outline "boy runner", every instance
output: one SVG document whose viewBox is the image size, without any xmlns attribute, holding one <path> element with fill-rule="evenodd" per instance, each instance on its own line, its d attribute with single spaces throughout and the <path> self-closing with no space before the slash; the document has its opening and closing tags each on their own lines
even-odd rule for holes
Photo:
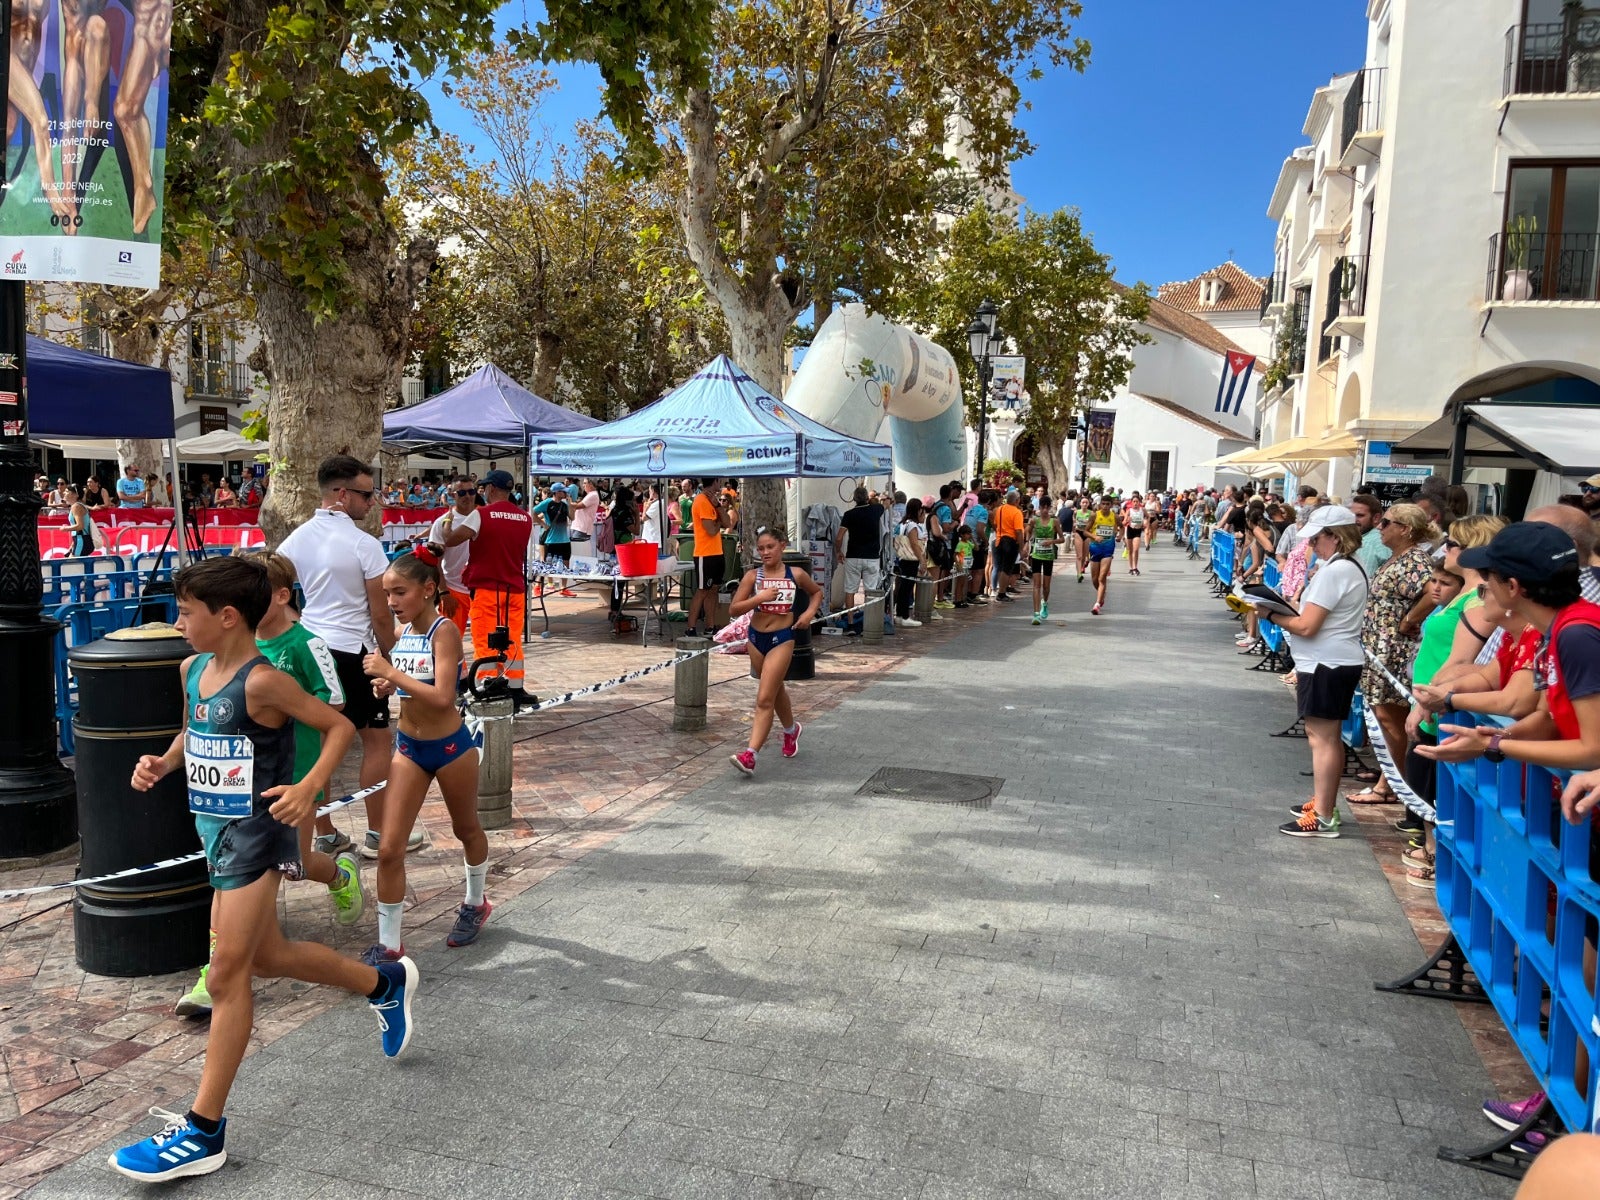
<svg viewBox="0 0 1600 1200">
<path fill-rule="evenodd" d="M 327 645 L 299 622 L 291 597 L 297 578 L 293 563 L 279 552 L 263 551 L 244 556 L 264 567 L 272 593 L 271 607 L 256 629 L 256 647 L 270 664 L 293 679 L 304 691 L 332 707 L 343 707 L 344 697 L 336 666 Z M 338 924 L 350 925 L 359 920 L 365 907 L 357 857 L 347 849 L 334 857 L 313 850 L 311 821 L 298 827 L 302 877 L 327 886 Z M 314 767 L 321 751 L 321 735 L 315 728 L 295 722 L 293 776 L 296 782 L 304 779 Z M 213 1006 L 207 985 L 210 962 L 202 967 L 196 984 L 178 1000 L 173 1012 L 180 1017 L 209 1015 Z M 214 895 L 212 909 L 211 952 L 215 951 L 220 895 Z M 316 822 L 324 836 L 335 832 L 330 817 L 319 817 Z"/>
<path fill-rule="evenodd" d="M 1031 623 L 1038 626 L 1048 615 L 1048 601 L 1052 574 L 1058 546 L 1063 540 L 1062 527 L 1046 508 L 1033 517 L 1029 536 L 1031 561 L 1033 570 L 1034 614 Z"/>
<path fill-rule="evenodd" d="M 1115 552 L 1119 522 L 1111 495 L 1103 495 L 1090 520 L 1087 533 L 1088 557 L 1092 582 L 1096 589 L 1096 601 L 1091 611 L 1093 615 L 1099 615 L 1106 600 L 1107 587 Z"/>
<path fill-rule="evenodd" d="M 256 647 L 255 630 L 272 605 L 267 570 L 243 558 L 225 556 L 185 566 L 174 576 L 179 631 L 197 651 L 180 667 L 185 689 L 185 725 L 164 755 L 141 755 L 131 781 L 135 790 L 146 791 L 180 768 L 187 772 L 189 801 L 217 896 L 216 937 L 209 982 L 214 1008 L 198 1094 L 185 1116 L 152 1109 L 165 1123 L 159 1133 L 114 1152 L 108 1164 L 121 1174 L 150 1183 L 213 1172 L 226 1163 L 224 1107 L 253 1027 L 252 977 L 289 977 L 365 995 L 377 1013 L 384 1055 L 396 1058 L 411 1040 L 410 1009 L 419 974 L 410 958 L 370 967 L 313 942 L 288 943 L 277 921 L 276 900 L 280 880 L 301 875 L 297 828 L 310 821 L 317 798 L 355 738 L 351 723 L 267 663 Z M 305 778 L 292 784 L 295 721 L 323 736 L 322 750 Z"/>
</svg>

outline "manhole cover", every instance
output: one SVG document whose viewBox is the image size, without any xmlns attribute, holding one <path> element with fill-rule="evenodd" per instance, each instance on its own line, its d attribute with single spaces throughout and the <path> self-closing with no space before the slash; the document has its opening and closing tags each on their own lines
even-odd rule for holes
<svg viewBox="0 0 1600 1200">
<path fill-rule="evenodd" d="M 962 806 L 987 809 L 1005 781 L 999 778 L 907 768 L 885 767 L 874 773 L 858 791 L 856 795 L 889 797 L 924 803 Z"/>
</svg>

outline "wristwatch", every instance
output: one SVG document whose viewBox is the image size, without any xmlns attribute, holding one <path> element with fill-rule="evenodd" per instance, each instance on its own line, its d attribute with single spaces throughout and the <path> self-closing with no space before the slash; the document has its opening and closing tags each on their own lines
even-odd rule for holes
<svg viewBox="0 0 1600 1200">
<path fill-rule="evenodd" d="M 1504 733 L 1496 733 L 1489 738 L 1488 746 L 1485 752 L 1485 758 L 1494 763 L 1501 763 L 1505 761 L 1507 756 L 1500 748 Z"/>
</svg>

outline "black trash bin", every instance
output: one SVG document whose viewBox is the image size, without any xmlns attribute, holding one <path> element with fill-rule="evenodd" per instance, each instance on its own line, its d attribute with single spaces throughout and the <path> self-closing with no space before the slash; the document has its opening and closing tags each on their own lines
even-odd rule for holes
<svg viewBox="0 0 1600 1200">
<path fill-rule="evenodd" d="M 800 681 L 813 679 L 815 674 L 815 656 L 811 625 L 796 623 L 793 634 L 794 649 L 785 677 L 786 681 Z M 789 550 L 782 555 L 785 566 L 810 571 L 811 565 L 810 556 L 804 552 Z"/>
<path fill-rule="evenodd" d="M 129 780 L 140 755 L 164 753 L 181 727 L 185 700 L 178 667 L 193 650 L 171 625 L 148 625 L 121 630 L 68 653 L 81 701 L 74 723 L 78 810 L 81 845 L 79 878 L 87 878 L 198 852 L 201 846 L 188 808 L 185 773 L 175 770 L 148 792 L 135 792 Z M 211 892 L 204 860 L 77 889 L 74 911 L 76 961 L 93 974 L 122 977 L 157 975 L 196 967 L 207 961 Z"/>
</svg>

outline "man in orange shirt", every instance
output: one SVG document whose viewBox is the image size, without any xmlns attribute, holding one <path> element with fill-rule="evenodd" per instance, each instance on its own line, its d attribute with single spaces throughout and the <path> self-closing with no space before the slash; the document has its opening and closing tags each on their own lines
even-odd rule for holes
<svg viewBox="0 0 1600 1200">
<path fill-rule="evenodd" d="M 1019 495 L 1014 489 L 1007 492 L 1004 500 L 996 510 L 994 524 L 996 538 L 995 549 L 995 560 L 999 576 L 996 601 L 1011 602 L 1014 598 L 1008 593 L 1017 583 L 1017 567 L 1025 519 L 1018 504 Z"/>
<path fill-rule="evenodd" d="M 718 500 L 718 478 L 704 478 L 693 502 L 691 516 L 694 539 L 695 593 L 689 608 L 686 636 L 697 636 L 700 630 L 699 619 L 703 613 L 705 621 L 704 633 L 712 633 L 717 611 L 717 595 L 724 580 L 724 556 L 722 538 L 722 513 Z"/>
</svg>

